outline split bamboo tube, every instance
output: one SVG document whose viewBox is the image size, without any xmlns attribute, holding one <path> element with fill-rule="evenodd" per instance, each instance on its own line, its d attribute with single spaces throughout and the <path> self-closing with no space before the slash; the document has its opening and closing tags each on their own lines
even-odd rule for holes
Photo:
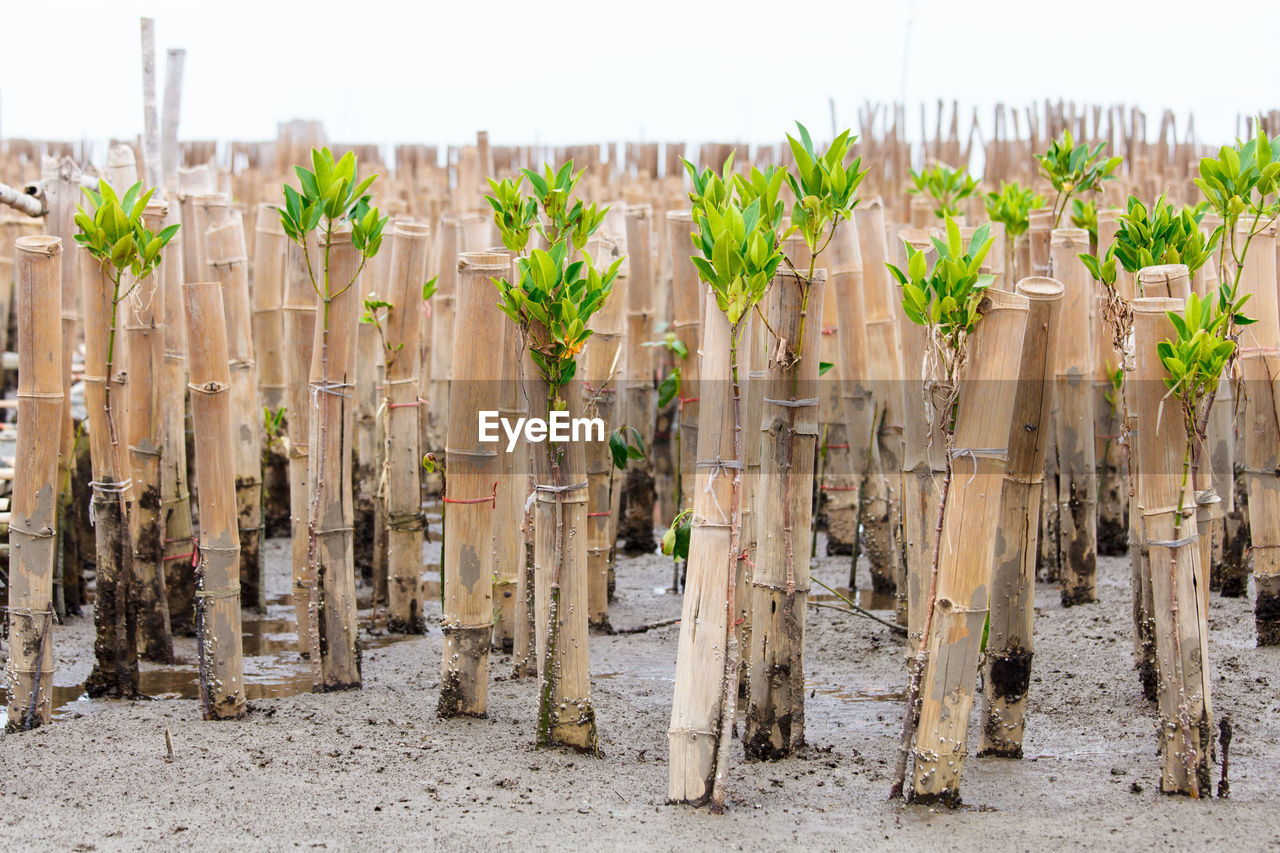
<svg viewBox="0 0 1280 853">
<path fill-rule="evenodd" d="M 625 423 L 639 432 L 645 448 L 651 451 L 653 446 L 656 399 L 654 381 L 653 348 L 642 346 L 651 337 L 656 318 L 655 311 L 656 280 L 653 267 L 652 230 L 653 210 L 649 204 L 627 206 L 624 210 L 627 244 L 628 283 L 626 313 L 626 348 Z M 655 551 L 654 522 L 655 487 L 653 453 L 649 452 L 644 459 L 629 461 L 625 473 L 624 496 L 624 517 L 620 519 L 618 538 L 624 541 L 623 552 L 629 554 L 647 554 Z"/>
<path fill-rule="evenodd" d="M 126 376 L 118 359 L 123 350 L 119 320 L 125 309 L 116 305 L 131 283 L 123 276 L 118 293 L 104 266 L 84 249 L 80 266 L 83 294 L 85 345 L 85 402 L 90 438 L 90 452 L 93 471 L 91 513 L 94 522 L 97 564 L 97 589 L 94 611 L 96 633 L 94 669 L 85 687 L 90 696 L 129 698 L 138 696 L 138 672 L 136 604 L 132 597 L 133 557 L 129 523 L 132 506 L 130 460 L 122 444 L 127 417 L 126 398 Z"/>
<path fill-rule="evenodd" d="M 285 360 L 287 428 L 289 465 L 291 541 L 292 593 L 300 651 L 306 655 L 310 648 L 309 612 L 310 582 L 307 572 L 309 541 L 308 525 L 309 511 L 309 453 L 311 406 L 308 384 L 315 334 L 316 312 L 316 293 L 309 274 L 307 258 L 302 247 L 291 241 L 286 256 L 285 288 L 282 307 Z M 313 240 L 307 244 L 313 257 L 311 268 L 317 268 L 319 260 Z"/>
<path fill-rule="evenodd" d="M 1026 696 L 1030 682 L 1034 632 L 1035 568 L 1046 437 L 1042 424 L 1047 424 L 1052 402 L 1054 369 L 1059 343 L 1059 319 L 1064 287 L 1060 282 L 1044 278 L 1027 278 L 1017 284 L 1017 292 L 1030 301 L 1008 442 L 1008 462 L 1002 486 L 1000 520 L 991 581 L 990 628 L 986 654 L 980 755 L 1021 758 L 1025 721 Z"/>
<path fill-rule="evenodd" d="M 164 301 L 164 348 L 160 381 L 161 447 L 160 500 L 164 527 L 163 560 L 171 634 L 184 636 L 194 634 L 195 594 L 196 587 L 193 532 L 190 499 L 186 436 L 186 409 L 188 374 L 185 311 L 182 292 L 184 229 L 178 229 L 166 247 L 167 254 L 159 269 L 163 279 Z M 170 205 L 166 226 L 178 223 L 178 204 Z"/>
<path fill-rule="evenodd" d="M 143 659 L 165 663 L 175 662 L 163 568 L 163 540 L 165 536 L 161 489 L 163 410 L 160 390 L 163 367 L 166 266 L 179 263 L 180 257 L 162 258 L 160 267 L 134 290 L 125 306 L 125 344 L 129 366 L 128 411 L 125 440 L 129 451 L 136 504 L 130 520 L 134 551 L 135 591 Z M 155 234 L 164 227 L 169 212 L 167 203 L 152 201 L 144 210 L 144 223 Z"/>
<path fill-rule="evenodd" d="M 308 454 L 308 539 L 307 570 L 310 593 L 311 640 L 310 649 L 314 687 L 317 692 L 361 687 L 361 678 L 353 549 L 352 462 L 351 444 L 354 424 L 351 388 L 355 380 L 355 339 L 361 304 L 359 275 L 361 256 L 352 243 L 350 227 L 337 227 L 320 237 L 319 251 L 325 260 L 319 283 L 320 297 L 316 313 L 309 386 L 310 406 Z"/>
<path fill-rule="evenodd" d="M 700 403 L 699 382 L 701 351 L 702 314 L 705 286 L 700 280 L 690 257 L 694 227 L 690 211 L 667 211 L 666 217 L 672 269 L 672 331 L 687 348 L 688 356 L 678 363 L 681 376 L 681 389 L 678 394 L 677 409 L 679 416 L 679 461 L 681 488 L 679 511 L 693 506 L 692 488 L 695 479 L 694 460 L 697 453 Z"/>
<path fill-rule="evenodd" d="M 426 273 L 430 244 L 429 227 L 423 223 L 405 221 L 397 223 L 390 234 L 390 272 L 387 299 L 392 305 L 386 316 L 387 365 L 384 392 L 386 426 L 383 472 L 388 563 L 387 616 L 388 631 L 419 634 L 424 628 L 423 610 L 425 594 L 422 586 L 424 527 L 420 487 L 419 419 L 422 415 L 419 398 L 420 364 L 419 344 L 421 289 Z"/>
<path fill-rule="evenodd" d="M 953 449 L 949 449 L 948 472 L 942 488 L 944 506 L 937 548 L 937 572 L 933 580 L 932 609 L 924 645 L 925 660 L 914 751 L 913 800 L 958 802 L 983 629 L 988 615 L 993 559 L 1000 530 L 1000 502 L 1029 303 L 1025 296 L 989 289 L 984 299 L 984 315 L 970 341 L 970 354 L 960 382 Z"/>
<path fill-rule="evenodd" d="M 498 328 L 504 319 L 496 306 L 491 278 L 505 275 L 512 265 L 508 253 L 462 253 L 457 260 L 457 284 L 453 336 L 455 347 L 449 391 L 449 412 L 445 450 L 446 484 L 443 551 L 444 589 L 442 632 L 444 636 L 442 681 L 437 712 L 443 717 L 462 715 L 483 716 L 487 713 L 488 661 L 492 638 L 493 610 L 493 529 L 501 469 L 499 444 L 480 441 L 479 412 L 499 410 L 501 400 L 502 352 L 500 348 L 475 346 L 488 329 Z"/>
<path fill-rule="evenodd" d="M 219 282 L 184 283 L 183 292 L 190 360 L 190 384 L 196 453 L 200 532 L 196 621 L 200 695 L 204 719 L 237 718 L 245 712 L 245 694 L 243 685 L 240 592 L 240 546 L 235 489 L 232 388 L 223 295 Z"/>
<path fill-rule="evenodd" d="M 1094 283 L 1078 255 L 1089 251 L 1087 230 L 1060 228 L 1051 233 L 1051 264 L 1056 280 L 1063 284 L 1061 327 L 1055 361 L 1056 392 L 1060 415 L 1054 424 L 1059 462 L 1058 492 L 1059 552 L 1058 560 L 1064 607 L 1097 601 L 1096 543 L 1097 511 L 1096 451 L 1094 442 L 1093 343 L 1089 316 Z"/>
<path fill-rule="evenodd" d="M 701 426 L 690 486 L 693 514 L 677 656 L 676 677 L 670 729 L 669 800 L 700 805 L 712 799 L 714 808 L 723 808 L 729 749 L 733 733 L 738 686 L 739 653 L 733 622 L 737 609 L 737 555 L 741 548 L 741 498 L 744 469 L 741 388 L 738 380 L 749 368 L 750 353 L 739 353 L 733 338 L 743 328 L 733 329 L 707 286 L 700 286 L 706 300 L 701 393 L 705 399 Z M 673 243 L 682 235 L 673 227 Z"/>
<path fill-rule="evenodd" d="M 258 393 L 252 336 L 252 318 L 248 281 L 245 237 L 240 214 L 232 213 L 224 223 L 212 226 L 204 233 L 210 275 L 221 282 L 227 331 L 231 373 L 231 397 L 235 427 L 234 463 L 240 546 L 242 605 L 262 612 L 266 605 L 265 572 L 261 554 L 262 522 L 262 407 Z"/>
<path fill-rule="evenodd" d="M 625 365 L 623 359 L 623 337 L 629 276 L 617 276 L 614 280 L 610 296 L 592 318 L 593 333 L 584 350 L 583 380 L 584 408 L 587 417 L 598 417 L 603 420 L 606 439 L 621 424 L 617 391 Z M 585 449 L 589 493 L 587 517 L 588 555 L 588 596 L 589 622 L 592 627 L 608 630 L 609 581 L 616 537 L 613 511 L 614 469 L 610 449 L 607 441 L 589 441 Z M 612 264 L 622 249 L 610 244 L 591 251 L 592 258 L 600 265 Z"/>
<path fill-rule="evenodd" d="M 1158 656 L 1158 739 L 1162 764 L 1161 790 L 1166 793 L 1185 793 L 1194 797 L 1211 793 L 1209 766 L 1212 733 L 1206 615 L 1199 592 L 1199 553 L 1195 523 L 1194 485 L 1186 474 L 1190 463 L 1190 445 L 1181 416 L 1166 405 L 1163 418 L 1157 414 L 1166 391 L 1162 378 L 1167 375 L 1155 350 L 1158 342 L 1172 338 L 1174 331 L 1166 312 L 1183 310 L 1181 299 L 1141 298 L 1134 301 L 1135 381 L 1131 401 L 1139 412 L 1137 420 L 1137 496 L 1141 509 L 1149 555 L 1156 651 Z"/>
<path fill-rule="evenodd" d="M 53 308 L 61 302 L 61 239 L 53 236 L 27 236 L 18 238 L 14 248 L 18 366 L 18 429 L 8 528 L 9 540 L 8 632 L 9 636 L 7 731 L 27 731 L 49 722 L 54 683 L 53 598 L 58 500 L 58 444 L 48 439 L 61 430 L 64 406 L 61 313 Z"/>
<path fill-rule="evenodd" d="M 1247 436 L 1244 443 L 1244 469 L 1248 485 L 1248 505 L 1256 596 L 1255 621 L 1259 646 L 1280 645 L 1280 475 L 1280 401 L 1277 397 L 1276 383 L 1280 373 L 1280 313 L 1277 308 L 1277 228 L 1273 225 L 1254 235 L 1238 282 L 1240 295 L 1251 294 L 1245 312 L 1258 321 L 1241 329 L 1239 342 L 1245 413 L 1241 434 Z M 1243 243 L 1241 232 L 1236 238 L 1237 246 Z"/>
<path fill-rule="evenodd" d="M 743 742 L 748 759 L 775 759 L 788 756 L 804 744 L 804 621 L 810 584 L 807 535 L 811 524 L 813 474 L 818 438 L 818 379 L 822 308 L 827 275 L 824 268 L 808 283 L 790 272 L 776 274 L 769 295 L 769 323 L 782 345 L 768 358 L 763 400 L 761 470 L 755 506 L 759 527 L 758 555 L 752 582 L 752 627 L 747 719 Z"/>
</svg>

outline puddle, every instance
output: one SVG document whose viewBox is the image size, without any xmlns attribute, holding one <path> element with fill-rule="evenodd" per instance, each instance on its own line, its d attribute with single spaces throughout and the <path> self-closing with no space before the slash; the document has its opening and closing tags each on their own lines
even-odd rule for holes
<svg viewBox="0 0 1280 853">
<path fill-rule="evenodd" d="M 831 696 L 843 703 L 899 703 L 905 700 L 906 694 L 904 689 L 872 685 L 861 687 L 829 684 L 806 679 L 806 689 L 822 695 Z"/>
<path fill-rule="evenodd" d="M 812 591 L 808 597 L 810 601 L 840 605 L 844 604 L 844 599 L 855 601 L 860 608 L 873 611 L 896 611 L 897 602 L 895 594 L 886 592 L 878 592 L 872 589 L 851 590 L 846 587 L 836 587 L 838 595 L 828 592 L 816 592 Z"/>
<path fill-rule="evenodd" d="M 54 720 L 66 719 L 73 715 L 77 710 L 74 706 L 82 703 L 86 704 L 90 701 L 84 691 L 83 685 L 67 686 L 59 686 L 55 685 L 53 689 L 52 704 L 52 716 Z M 6 687 L 0 686 L 0 733 L 7 723 L 8 693 Z"/>
</svg>

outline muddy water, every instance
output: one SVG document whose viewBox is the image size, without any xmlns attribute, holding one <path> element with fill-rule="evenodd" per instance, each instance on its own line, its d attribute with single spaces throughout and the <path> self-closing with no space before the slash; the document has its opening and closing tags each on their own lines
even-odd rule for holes
<svg viewBox="0 0 1280 853">
<path fill-rule="evenodd" d="M 896 609 L 896 597 L 893 593 L 885 592 L 878 592 L 872 589 L 851 590 L 846 587 L 836 587 L 836 594 L 828 592 L 811 591 L 807 600 L 824 603 L 843 604 L 846 599 L 856 602 L 858 606 L 866 610 L 879 611 L 892 611 Z"/>
</svg>

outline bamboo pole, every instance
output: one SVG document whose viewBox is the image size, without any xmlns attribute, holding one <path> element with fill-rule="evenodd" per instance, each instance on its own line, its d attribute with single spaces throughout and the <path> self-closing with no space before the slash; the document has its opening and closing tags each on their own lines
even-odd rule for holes
<svg viewBox="0 0 1280 853">
<path fill-rule="evenodd" d="M 762 523 L 755 508 L 759 485 L 763 435 L 755 426 L 762 421 L 766 380 L 769 372 L 765 368 L 769 331 L 754 310 L 747 320 L 739 345 L 739 352 L 746 352 L 745 408 L 741 431 L 745 469 L 740 504 L 743 545 L 737 563 L 735 594 L 737 637 L 739 656 L 739 692 L 744 693 L 748 685 L 751 646 L 752 588 Z"/>
<path fill-rule="evenodd" d="M 1030 277 L 1019 282 L 1016 292 L 1030 300 L 1008 442 L 1008 462 L 1002 485 L 1000 520 L 992 573 L 990 608 L 990 626 L 983 683 L 982 739 L 978 755 L 1022 758 L 1027 690 L 1030 684 L 1034 631 L 1035 578 L 1040 497 L 1043 481 L 1046 432 L 1043 428 L 1052 407 L 1054 365 L 1059 348 L 1060 315 L 1064 286 L 1053 279 Z"/>
<path fill-rule="evenodd" d="M 457 258 L 461 251 L 462 238 L 458 220 L 449 214 L 441 217 L 436 239 L 435 257 L 438 267 L 437 290 L 431 301 L 431 320 L 430 379 L 427 409 L 424 414 L 427 428 L 423 452 L 442 452 L 448 420 L 448 393 L 454 347 L 453 336 L 457 281 Z"/>
<path fill-rule="evenodd" d="M 53 596 L 58 498 L 58 444 L 47 439 L 60 431 L 64 407 L 61 312 L 52 309 L 60 303 L 62 242 L 54 236 L 23 236 L 14 243 L 18 366 L 18 428 L 8 527 L 9 543 L 8 633 L 9 637 L 7 731 L 26 731 L 49 723 L 54 682 Z"/>
<path fill-rule="evenodd" d="M 1025 296 L 989 289 L 985 297 L 985 314 L 971 340 L 968 362 L 961 380 L 953 448 L 949 448 L 947 480 L 943 487 L 944 505 L 932 599 L 933 613 L 926 631 L 924 671 L 914 751 L 913 801 L 957 803 L 984 624 L 988 616 L 992 566 L 999 531 L 1001 486 L 1007 462 L 1009 437 L 1029 304 Z"/>
<path fill-rule="evenodd" d="M 166 56 L 166 79 L 162 120 L 161 159 L 164 181 L 172 185 L 178 169 L 178 149 L 177 136 L 180 114 L 182 80 L 185 61 L 185 49 L 168 49 Z"/>
<path fill-rule="evenodd" d="M 653 209 L 649 204 L 627 206 L 624 211 L 627 242 L 628 281 L 626 311 L 626 393 L 624 422 L 639 431 L 644 446 L 652 451 L 653 445 L 656 398 L 654 384 L 653 349 L 642 346 L 650 339 L 655 321 L 655 301 L 656 281 L 653 269 L 652 230 Z M 632 555 L 653 553 L 656 547 L 653 533 L 655 496 L 654 462 L 651 451 L 645 459 L 629 461 L 625 472 L 623 517 L 620 521 L 618 535 L 623 542 L 623 552 Z"/>
<path fill-rule="evenodd" d="M 244 606 L 263 612 L 266 606 L 265 569 L 261 556 L 262 520 L 262 407 L 258 396 L 256 363 L 254 359 L 251 306 L 248 286 L 247 257 L 242 219 L 238 213 L 232 213 L 225 223 L 213 225 L 205 232 L 207 259 L 211 275 L 223 283 L 222 292 L 227 328 L 235 445 L 234 469 L 240 543 L 241 594 Z"/>
<path fill-rule="evenodd" d="M 500 571 L 515 579 L 515 601 L 512 614 L 512 677 L 516 679 L 538 675 L 538 653 L 535 567 L 536 555 L 534 521 L 536 516 L 530 502 L 535 484 L 532 453 L 539 452 L 521 437 L 511 451 L 501 455 L 502 479 L 513 485 L 499 494 L 498 522 L 503 530 L 519 531 L 520 536 L 502 540 L 503 554 L 498 556 Z M 503 323 L 504 364 L 511 365 L 514 381 L 504 382 L 501 415 L 515 422 L 530 415 L 530 401 L 537 399 L 530 381 L 531 362 L 528 358 L 522 331 L 509 323 Z M 513 260 L 511 266 L 512 281 L 519 278 L 518 261 Z"/>
<path fill-rule="evenodd" d="M 129 458 L 120 446 L 127 415 L 125 374 L 118 359 L 122 347 L 117 335 L 120 299 L 130 284 L 123 276 L 118 289 L 102 264 L 84 250 L 81 266 L 85 328 L 85 397 L 93 472 L 91 514 L 94 523 L 97 558 L 97 592 L 94 609 L 96 634 L 95 666 L 85 687 L 90 696 L 134 697 L 138 696 L 137 615 L 132 593 L 133 557 L 129 523 L 132 506 Z"/>
<path fill-rule="evenodd" d="M 864 484 L 870 475 L 875 429 L 875 406 L 867 369 L 868 360 L 865 328 L 861 320 L 863 274 L 855 228 L 843 228 L 836 231 L 832 240 L 831 279 L 832 298 L 823 302 L 831 322 L 824 322 L 824 344 L 834 344 L 831 356 L 838 379 L 823 382 L 824 396 L 834 395 L 830 421 L 827 425 L 827 465 L 831 474 L 821 486 L 827 493 L 828 554 L 838 551 L 851 555 L 850 589 L 856 588 L 855 575 L 860 548 Z M 905 584 L 900 593 L 906 595 Z"/>
<path fill-rule="evenodd" d="M 1196 588 L 1199 582 L 1197 536 L 1194 526 L 1194 486 L 1189 477 L 1191 450 L 1181 415 L 1165 404 L 1163 417 L 1158 414 L 1166 392 L 1162 378 L 1167 375 L 1156 351 L 1157 342 L 1173 338 L 1173 327 L 1165 312 L 1182 310 L 1183 300 L 1150 296 L 1134 300 L 1135 379 L 1132 400 L 1137 410 L 1137 491 L 1149 553 L 1155 635 L 1160 675 L 1158 697 L 1160 719 L 1157 730 L 1162 764 L 1161 790 L 1166 793 L 1185 793 L 1194 797 L 1212 792 L 1208 773 L 1212 734 L 1207 635 L 1207 616 Z"/>
<path fill-rule="evenodd" d="M 1037 571 L 1045 581 L 1056 582 L 1060 579 L 1060 521 L 1058 513 L 1059 471 L 1057 441 L 1058 401 L 1054 399 L 1054 407 L 1050 413 L 1050 421 L 1047 425 L 1046 469 L 1040 516 L 1040 553 L 1037 564 Z M 1051 259 L 1051 241 L 1053 225 L 1053 210 L 1041 209 L 1030 211 L 1028 229 L 1025 235 L 1028 248 L 1028 275 L 1036 277 L 1048 277 L 1053 275 Z"/>
<path fill-rule="evenodd" d="M 1054 424 L 1059 463 L 1057 502 L 1060 531 L 1058 560 L 1064 607 L 1097 601 L 1096 541 L 1097 519 L 1097 484 L 1094 433 L 1093 359 L 1094 351 L 1089 313 L 1093 282 L 1078 255 L 1089 251 L 1087 230 L 1061 227 L 1051 234 L 1051 263 L 1055 278 L 1064 288 L 1055 368 L 1059 415 Z"/>
<path fill-rule="evenodd" d="M 1115 352 L 1112 329 L 1103 318 L 1102 306 L 1108 297 L 1091 283 L 1090 290 L 1096 293 L 1097 306 L 1092 327 L 1095 346 L 1094 383 L 1095 450 L 1098 476 L 1097 545 L 1099 555 L 1122 556 L 1129 550 L 1127 500 L 1129 492 L 1128 467 L 1126 460 L 1127 446 L 1123 434 L 1122 387 L 1115 387 L 1112 381 L 1114 371 L 1122 368 L 1122 357 Z M 1120 210 L 1099 210 L 1098 216 L 1097 256 L 1101 262 L 1114 244 Z M 1118 274 L 1123 269 L 1117 265 Z"/>
<path fill-rule="evenodd" d="M 200 533 L 196 622 L 200 694 L 204 719 L 238 718 L 245 713 L 245 698 L 242 670 L 242 645 L 240 599 L 240 542 L 235 491 L 232 384 L 222 285 L 217 282 L 184 283 L 183 292 L 190 360 L 190 385 L 196 447 Z"/>
<path fill-rule="evenodd" d="M 142 61 L 144 130 L 143 137 L 144 175 L 147 186 L 161 188 L 165 182 L 161 164 L 159 119 L 156 102 L 157 94 L 156 88 L 155 23 L 153 18 L 142 17 L 140 22 L 141 28 L 141 57 Z"/>
<path fill-rule="evenodd" d="M 760 528 L 758 558 L 752 581 L 752 627 L 747 719 L 743 742 L 748 759 L 771 760 L 786 757 L 804 744 L 804 622 L 809 586 L 809 565 L 805 538 L 811 523 L 813 473 L 818 437 L 818 354 L 823 300 L 827 274 L 823 268 L 807 283 L 792 273 L 779 273 L 771 286 L 769 300 L 770 325 L 779 339 L 779 348 L 769 356 L 765 383 L 760 482 L 755 507 Z"/>
<path fill-rule="evenodd" d="M 282 306 L 285 359 L 287 427 L 290 491 L 292 593 L 300 651 L 305 655 L 310 654 L 310 582 L 308 573 L 309 457 L 311 402 L 308 386 L 315 337 L 316 295 L 308 270 L 308 261 L 301 246 L 291 242 L 286 255 L 285 289 Z M 308 242 L 308 250 L 313 256 L 312 268 L 318 267 L 319 259 L 314 242 Z"/>
<path fill-rule="evenodd" d="M 459 254 L 453 337 L 455 348 L 449 392 L 449 411 L 445 450 L 446 484 L 443 551 L 444 589 L 442 630 L 444 635 L 443 666 L 438 712 L 441 717 L 487 715 L 488 664 L 493 622 L 493 529 L 501 468 L 498 446 L 480 440 L 479 413 L 499 410 L 502 373 L 501 348 L 474 346 L 487 329 L 497 328 L 503 320 L 494 297 L 492 277 L 505 275 L 511 266 L 510 254 L 478 252 Z"/>
<path fill-rule="evenodd" d="M 135 591 L 143 660 L 170 663 L 175 662 L 163 566 L 163 541 L 166 537 L 161 496 L 162 416 L 160 386 L 163 371 L 165 298 L 164 279 L 167 265 L 181 262 L 176 255 L 170 259 L 162 258 L 159 268 L 133 291 L 125 309 L 125 344 L 129 366 L 128 409 L 125 436 L 137 500 L 131 518 Z M 163 228 L 168 215 L 168 203 L 152 201 L 143 212 L 145 226 L 155 234 Z"/>
<path fill-rule="evenodd" d="M 697 453 L 700 403 L 699 386 L 702 323 L 700 319 L 705 288 L 690 258 L 694 227 L 690 210 L 667 211 L 666 217 L 672 269 L 672 331 L 687 348 L 688 356 L 680 362 L 681 384 L 677 405 L 679 420 L 679 469 L 681 488 L 678 511 L 693 505 L 694 459 Z"/>
<path fill-rule="evenodd" d="M 691 485 L 693 511 L 687 576 L 684 593 L 670 731 L 669 800 L 700 805 L 713 798 L 713 808 L 722 809 L 730 741 L 735 725 L 739 656 L 733 622 L 738 606 L 736 602 L 738 554 L 741 543 L 741 486 L 744 470 L 740 379 L 749 369 L 750 353 L 737 350 L 742 327 L 732 328 L 709 288 L 697 282 L 706 302 L 700 394 L 706 395 Z M 673 243 L 682 235 L 673 227 Z"/>
<path fill-rule="evenodd" d="M 308 474 L 309 493 L 307 571 L 310 588 L 309 613 L 311 628 L 310 651 L 314 689 L 318 692 L 362 687 L 353 554 L 353 513 L 351 483 L 351 445 L 354 422 L 351 391 L 355 378 L 355 337 L 361 304 L 359 275 L 362 264 L 360 252 L 352 245 L 350 228 L 334 226 L 320 237 L 319 251 L 323 258 L 323 271 L 317 282 L 319 294 L 309 382 L 310 405 Z"/>
<path fill-rule="evenodd" d="M 356 380 L 353 390 L 354 421 L 355 425 L 353 471 L 352 479 L 355 528 L 353 540 L 355 565 L 358 573 L 377 588 L 377 569 L 378 523 L 376 505 L 377 472 L 381 470 L 381 442 L 378 435 L 379 392 L 385 367 L 382 344 L 377 328 L 371 323 L 361 322 L 356 329 Z M 368 293 L 385 294 L 385 278 L 377 276 L 380 266 L 377 256 L 370 265 Z"/>
<path fill-rule="evenodd" d="M 251 295 L 252 303 L 252 345 L 256 364 L 259 406 L 274 413 L 284 407 L 286 419 L 289 415 L 285 399 L 286 377 L 284 364 L 283 299 L 285 268 L 289 242 L 281 226 L 276 205 L 263 203 L 258 205 L 254 233 Z M 287 453 L 283 443 L 264 436 L 264 446 L 259 450 L 263 461 L 263 524 L 267 535 L 286 527 L 290 509 Z"/>
<path fill-rule="evenodd" d="M 431 232 L 425 223 L 400 221 L 390 233 L 390 273 L 387 299 L 393 304 L 386 316 L 386 371 L 384 399 L 386 423 L 383 465 L 388 571 L 387 598 L 387 630 L 399 633 L 420 633 L 426 628 L 422 612 L 426 596 L 422 585 L 424 526 L 420 487 L 419 419 L 423 416 L 419 400 L 420 366 L 419 346 L 421 287 L 426 278 Z"/>
</svg>

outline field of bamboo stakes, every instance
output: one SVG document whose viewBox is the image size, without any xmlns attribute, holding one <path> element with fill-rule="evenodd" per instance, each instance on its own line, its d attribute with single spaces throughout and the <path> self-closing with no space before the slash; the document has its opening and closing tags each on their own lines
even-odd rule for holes
<svg viewBox="0 0 1280 853">
<path fill-rule="evenodd" d="M 527 765 L 534 747 L 589 762 L 639 764 L 629 715 L 647 726 L 667 785 L 614 793 L 739 812 L 770 793 L 745 786 L 827 756 L 835 731 L 871 705 L 826 706 L 818 674 L 858 684 L 863 662 L 894 689 L 876 710 L 877 797 L 953 805 L 996 796 L 1034 756 L 1040 726 L 1063 727 L 1063 706 L 1039 714 L 1071 648 L 1093 661 L 1078 691 L 1122 695 L 1147 732 L 1132 769 L 1161 793 L 1238 798 L 1252 779 L 1230 784 L 1237 754 L 1272 759 L 1276 713 L 1241 726 L 1241 671 L 1265 685 L 1280 641 L 1280 427 L 1276 185 L 1263 182 L 1224 227 L 1206 176 L 1232 162 L 1165 113 L 1154 136 L 1140 110 L 1044 102 L 965 129 L 954 104 L 924 141 L 908 141 L 903 106 L 867 105 L 846 151 L 815 164 L 808 135 L 777 145 L 612 142 L 563 148 L 496 144 L 483 132 L 465 146 L 331 144 L 317 125 L 292 121 L 271 142 L 178 141 L 176 66 L 152 140 L 115 140 L 104 152 L 85 143 L 0 139 L 0 342 L 6 345 L 0 455 L 9 541 L 3 565 L 6 732 L 0 761 L 16 761 L 37 730 L 76 729 L 65 708 L 145 696 L 158 676 L 192 687 L 160 691 L 175 718 L 226 719 L 248 741 L 273 703 L 322 691 L 360 720 L 386 684 L 367 667 L 390 656 L 419 670 L 402 685 L 436 737 L 475 747 L 489 730 L 452 717 L 511 718 Z M 979 190 L 953 198 L 907 192 L 913 172 L 980 170 Z M 1128 199 L 1191 224 L 1156 246 Z M 600 418 L 600 432 L 557 442 L 535 419 Z M 1280 128 L 1276 113 L 1244 120 L 1238 147 L 1258 162 L 1257 134 Z M 1086 146 L 1065 192 L 1044 152 Z M 648 678 L 643 710 L 612 707 L 625 677 Z M 1010 215 L 995 200 L 1013 183 L 1042 202 Z M 1106 615 L 1113 640 L 1060 633 Z M 806 223 L 796 190 L 834 207 Z M 1069 703 L 1071 728 L 1110 708 Z M 1196 358 L 1217 371 L 1179 383 Z M 637 670 L 599 671 L 599 654 Z M 123 253 L 94 230 L 132 240 Z M 258 659 L 271 633 L 274 670 Z"/>
</svg>

